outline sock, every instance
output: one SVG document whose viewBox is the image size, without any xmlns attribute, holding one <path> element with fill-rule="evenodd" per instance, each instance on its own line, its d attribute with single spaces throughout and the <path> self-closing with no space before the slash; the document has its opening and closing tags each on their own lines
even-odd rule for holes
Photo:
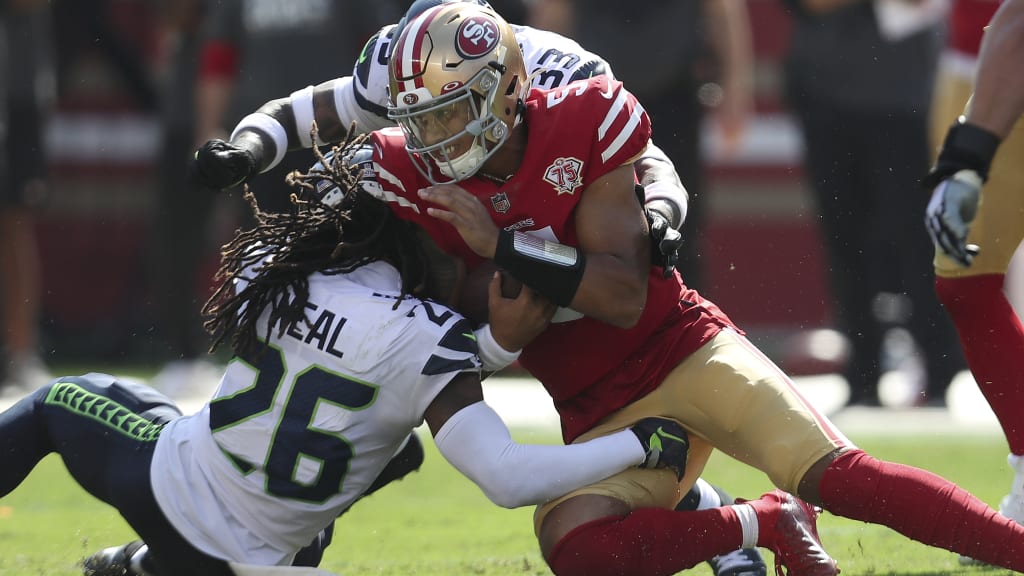
<svg viewBox="0 0 1024 576">
<path fill-rule="evenodd" d="M 623 517 L 602 518 L 576 527 L 558 542 L 549 555 L 548 562 L 555 575 L 562 576 L 578 575 L 593 576 L 629 576 L 642 573 L 646 576 L 672 575 L 713 557 L 742 547 L 744 532 L 739 516 L 732 505 L 708 510 L 683 512 L 653 508 L 638 509 Z"/>
<path fill-rule="evenodd" d="M 1024 424 L 1019 416 L 1024 410 L 1024 374 L 1019 365 L 1024 349 L 1024 328 L 1003 292 L 1004 274 L 987 274 L 958 278 L 936 277 L 935 286 L 939 297 L 956 326 L 967 363 L 979 387 L 999 421 L 1013 454 L 1024 454 Z"/>
<path fill-rule="evenodd" d="M 1007 463 L 1014 472 L 1014 478 L 1012 482 L 1010 494 L 1015 496 L 1024 498 L 1024 456 L 1012 453 L 1007 456 Z"/>
<path fill-rule="evenodd" d="M 943 548 L 980 561 L 1018 571 L 1024 571 L 1024 527 L 1002 516 L 972 495 L 954 484 L 930 472 L 909 466 L 880 461 L 859 450 L 851 450 L 838 457 L 823 473 L 820 485 L 822 506 L 831 513 L 857 520 L 885 525 L 910 538 L 929 545 Z"/>
<path fill-rule="evenodd" d="M 694 484 L 675 507 L 676 511 L 687 511 L 704 510 L 721 506 L 724 504 L 731 504 L 734 500 L 726 494 L 721 488 L 712 485 L 700 478 L 698 478 Z"/>
</svg>

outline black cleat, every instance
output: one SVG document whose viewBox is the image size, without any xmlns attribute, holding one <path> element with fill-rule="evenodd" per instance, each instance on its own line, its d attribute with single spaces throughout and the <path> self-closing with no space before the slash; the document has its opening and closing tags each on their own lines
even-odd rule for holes
<svg viewBox="0 0 1024 576">
<path fill-rule="evenodd" d="M 142 576 L 137 572 L 131 569 L 131 559 L 145 544 L 140 539 L 121 546 L 107 548 L 93 554 L 82 561 L 83 576 Z"/>
</svg>

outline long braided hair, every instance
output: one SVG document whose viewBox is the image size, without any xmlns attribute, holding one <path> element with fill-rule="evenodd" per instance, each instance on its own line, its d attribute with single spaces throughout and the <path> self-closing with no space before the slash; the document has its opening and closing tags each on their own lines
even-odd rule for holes
<svg viewBox="0 0 1024 576">
<path fill-rule="evenodd" d="M 309 295 L 309 277 L 312 273 L 339 274 L 352 271 L 367 263 L 383 260 L 396 266 L 402 279 L 402 297 L 421 292 L 428 283 L 429 265 L 414 225 L 398 219 L 384 203 L 361 189 L 359 182 L 362 171 L 347 160 L 365 143 L 366 135 L 349 137 L 325 157 L 316 146 L 313 151 L 320 162 L 306 173 L 292 172 L 285 181 L 296 191 L 291 194 L 292 209 L 286 213 L 263 212 L 247 187 L 245 193 L 257 224 L 250 229 L 237 231 L 235 237 L 221 248 L 221 266 L 216 275 L 217 289 L 203 307 L 204 325 L 211 338 L 211 353 L 227 340 L 236 354 L 259 346 L 258 319 L 269 307 L 269 319 L 263 339 L 269 339 L 276 327 L 279 335 L 296 322 L 307 322 L 305 311 Z M 319 191 L 336 187 L 344 194 L 341 200 L 328 205 L 321 201 Z"/>
</svg>

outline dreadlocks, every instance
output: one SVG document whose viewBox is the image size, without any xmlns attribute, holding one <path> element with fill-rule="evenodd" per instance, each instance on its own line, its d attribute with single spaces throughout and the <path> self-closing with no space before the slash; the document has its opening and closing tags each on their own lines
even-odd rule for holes
<svg viewBox="0 0 1024 576">
<path fill-rule="evenodd" d="M 221 266 L 215 278 L 219 285 L 203 308 L 206 329 L 212 337 L 211 353 L 227 340 L 236 354 L 258 345 L 257 322 L 264 311 L 269 309 L 269 318 L 264 337 L 268 340 L 276 326 L 279 334 L 293 324 L 306 321 L 305 310 L 309 294 L 308 278 L 312 273 L 335 274 L 350 272 L 369 262 L 384 260 L 396 266 L 402 279 L 402 297 L 419 292 L 427 285 L 429 266 L 413 224 L 399 220 L 384 203 L 363 191 L 359 185 L 361 171 L 347 160 L 368 138 L 363 135 L 348 137 L 326 157 L 315 147 L 318 165 L 306 173 L 292 172 L 285 181 L 296 191 L 291 194 L 292 210 L 287 213 L 263 212 L 247 187 L 244 192 L 257 224 L 249 230 L 240 230 L 221 250 Z M 318 190 L 334 185 L 345 194 L 341 201 L 327 205 L 320 201 Z"/>
</svg>

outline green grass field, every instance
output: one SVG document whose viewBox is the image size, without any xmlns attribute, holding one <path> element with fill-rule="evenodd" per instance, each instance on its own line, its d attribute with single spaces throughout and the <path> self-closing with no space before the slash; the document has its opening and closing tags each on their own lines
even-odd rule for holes
<svg viewBox="0 0 1024 576">
<path fill-rule="evenodd" d="M 427 441 L 428 457 L 421 471 L 359 503 L 339 523 L 333 546 L 329 549 L 323 568 L 348 576 L 377 575 L 550 575 L 539 554 L 532 532 L 532 508 L 505 510 L 490 504 L 477 488 L 453 470 Z M 59 576 L 80 574 L 77 562 L 91 551 L 130 540 L 134 534 L 112 509 L 92 499 L 67 476 L 59 460 L 49 456 L 17 491 L 0 500 L 0 576 Z M 873 437 L 852 439 L 876 456 L 925 467 L 956 482 L 993 504 L 1006 492 L 1010 478 L 1005 462 L 1005 442 L 997 436 L 967 437 L 931 436 L 891 438 Z M 839 560 L 844 575 L 901 575 L 1000 574 L 1004 571 L 960 567 L 954 554 L 915 543 L 885 528 L 866 525 L 825 514 L 818 524 L 828 551 Z M 755 497 L 770 488 L 763 476 L 720 455 L 713 458 L 704 477 L 740 496 Z M 556 443 L 554 433 L 520 430 L 515 433 L 520 441 Z M 712 574 L 704 563 L 687 573 L 698 575 Z"/>
</svg>

